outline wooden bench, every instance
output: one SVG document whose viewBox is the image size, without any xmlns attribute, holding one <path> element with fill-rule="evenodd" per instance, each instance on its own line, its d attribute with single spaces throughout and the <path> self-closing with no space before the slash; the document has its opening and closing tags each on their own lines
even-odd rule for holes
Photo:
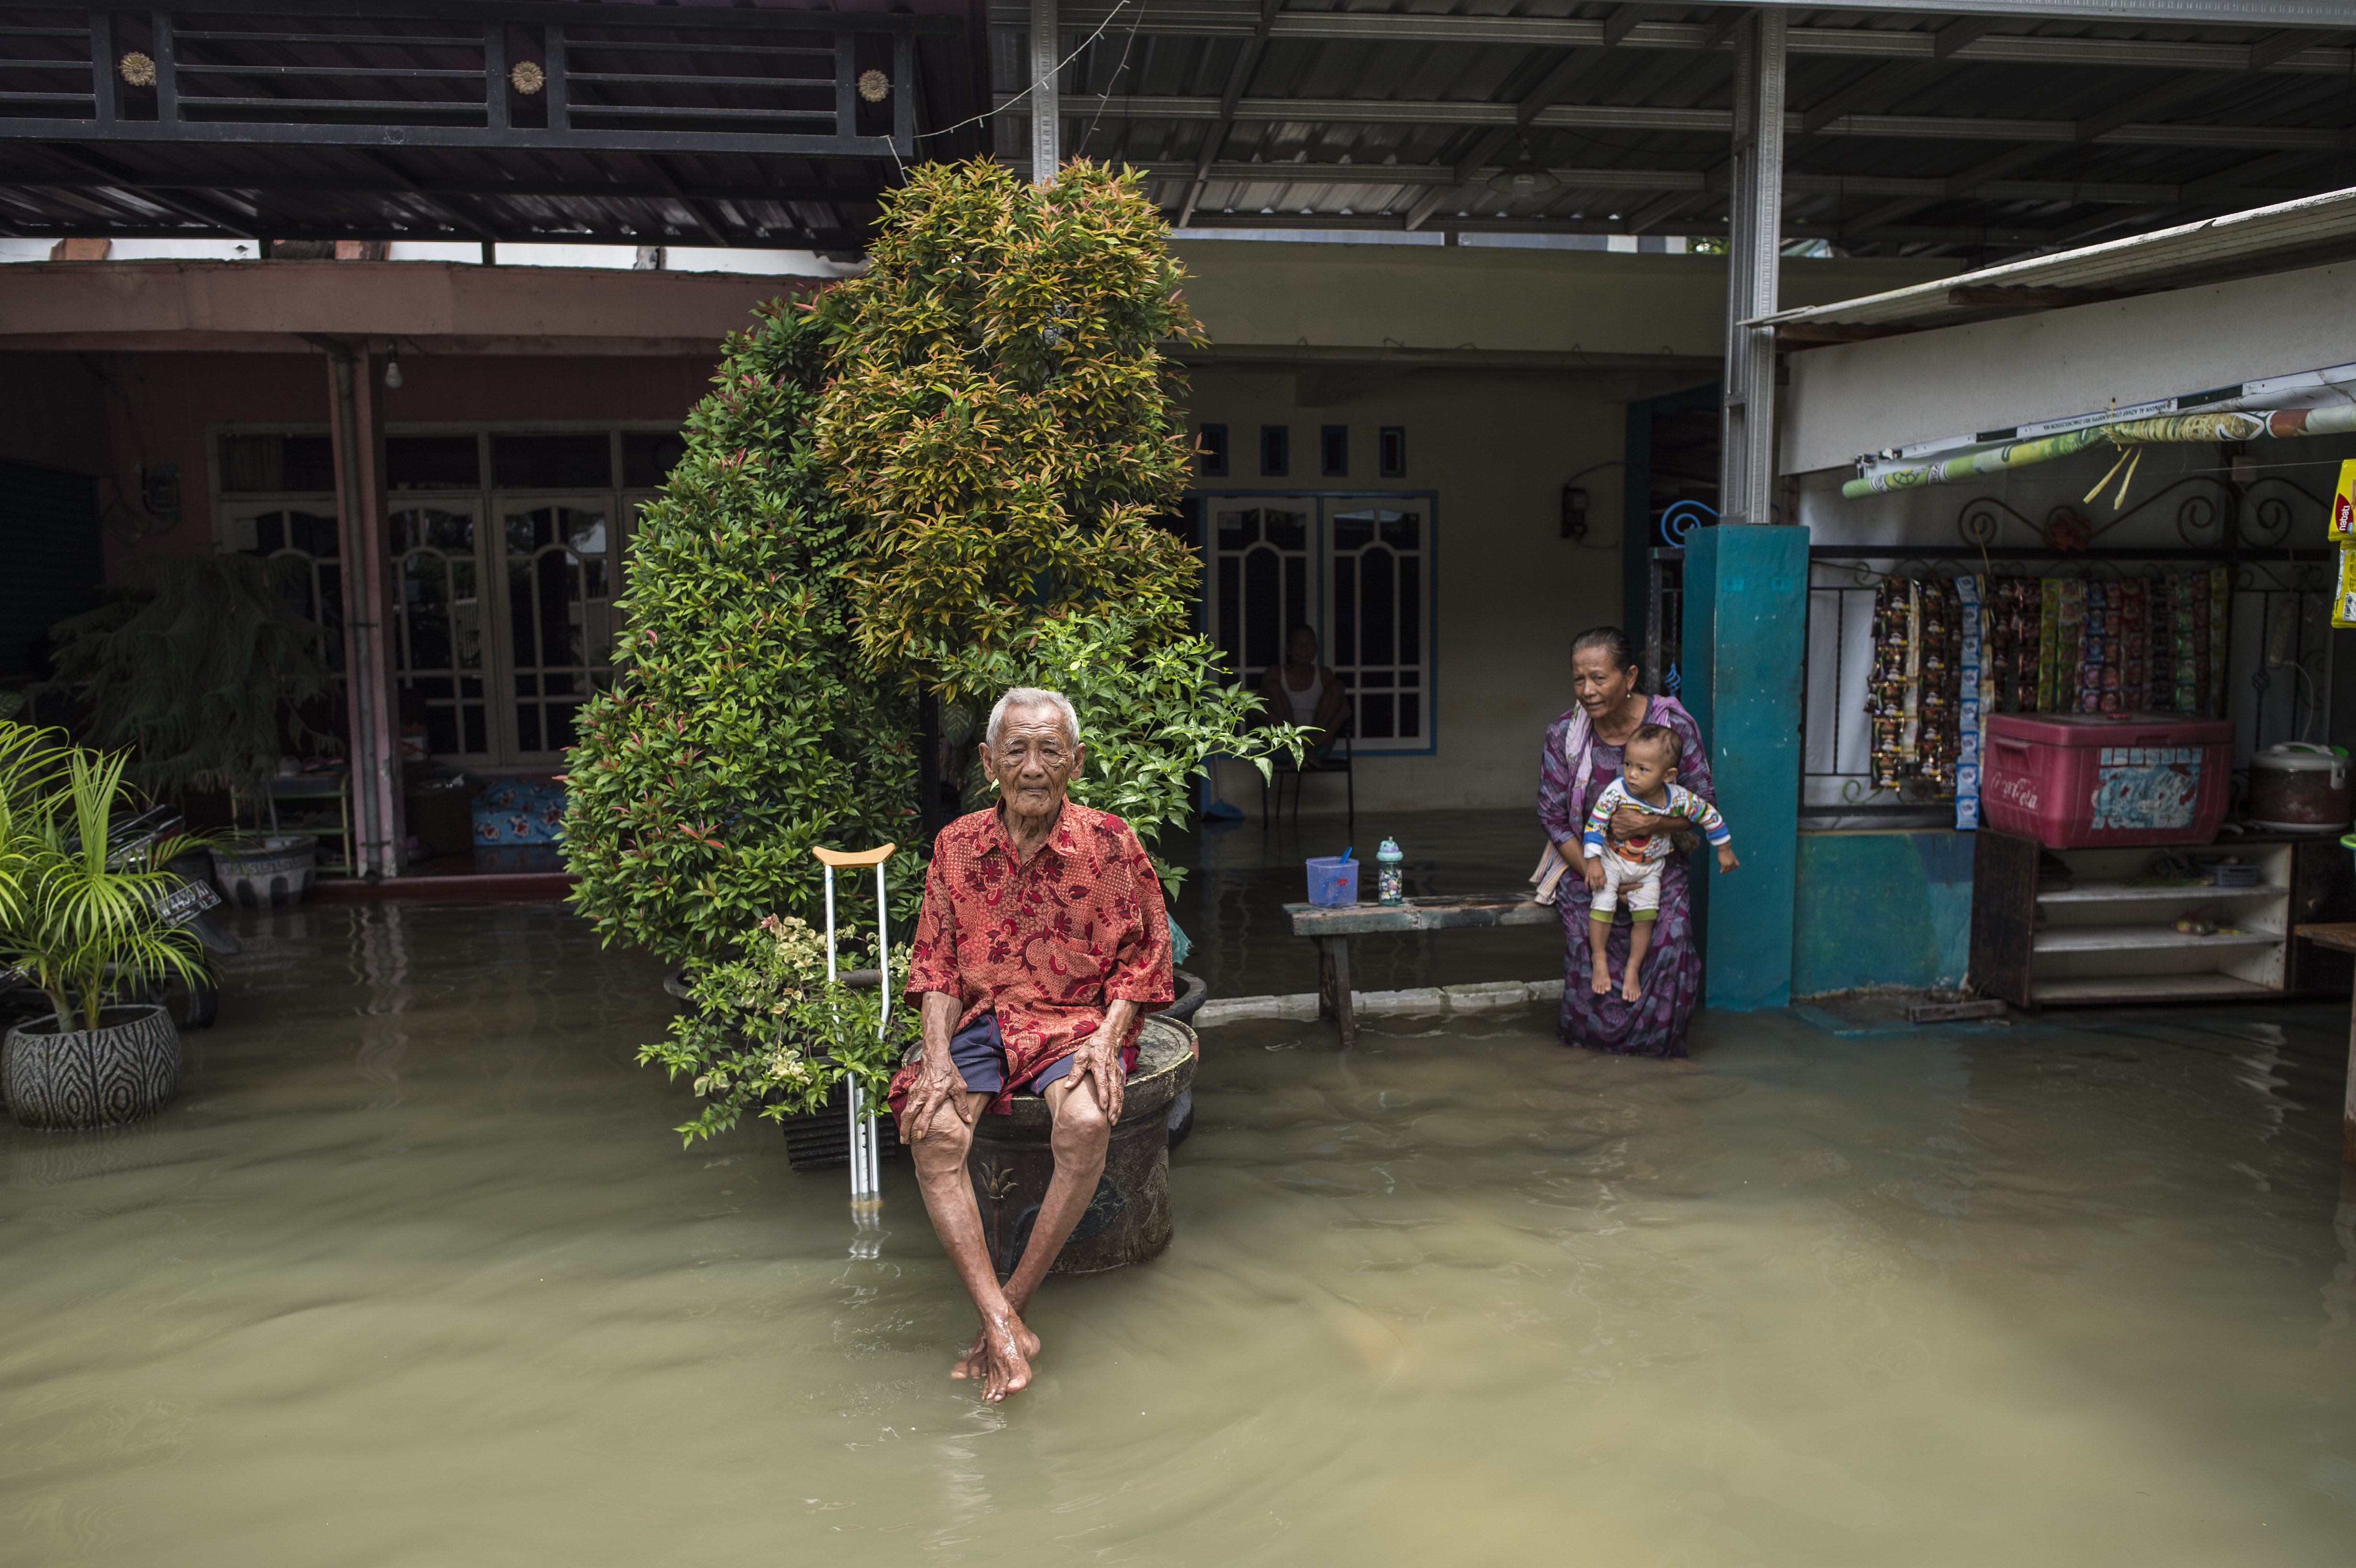
<svg viewBox="0 0 2356 1568">
<path fill-rule="evenodd" d="M 1351 996 L 1349 942 L 1353 935 L 1372 933 L 1407 933 L 1477 927 L 1558 924 L 1560 917 L 1555 906 L 1537 904 L 1528 893 L 1517 894 L 1413 898 L 1391 906 L 1369 901 L 1337 907 L 1290 902 L 1282 906 L 1291 921 L 1293 934 L 1313 940 L 1319 955 L 1320 1018 L 1337 1023 L 1343 1045 L 1355 1043 L 1355 1028 Z"/>
</svg>

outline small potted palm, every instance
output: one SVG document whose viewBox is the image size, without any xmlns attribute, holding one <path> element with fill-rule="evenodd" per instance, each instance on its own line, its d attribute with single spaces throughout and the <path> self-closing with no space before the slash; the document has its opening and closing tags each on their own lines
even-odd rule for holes
<svg viewBox="0 0 2356 1568">
<path fill-rule="evenodd" d="M 51 1013 L 16 1023 L 0 1041 L 0 1086 L 15 1120 L 28 1127 L 57 1130 L 107 1126 L 153 1115 L 177 1092 L 181 1064 L 178 1037 L 166 1009 L 141 997 L 154 984 L 169 976 L 198 984 L 204 973 L 200 944 L 193 931 L 170 923 L 166 901 L 181 885 L 172 872 L 116 852 L 116 826 L 138 803 L 125 775 L 126 759 L 61 744 L 54 733 L 0 721 L 0 978 L 35 986 L 48 1000 Z"/>
</svg>

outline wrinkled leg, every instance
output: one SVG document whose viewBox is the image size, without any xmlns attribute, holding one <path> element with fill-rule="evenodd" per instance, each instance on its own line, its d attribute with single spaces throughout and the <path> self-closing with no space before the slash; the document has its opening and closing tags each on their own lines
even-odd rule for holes
<svg viewBox="0 0 2356 1568">
<path fill-rule="evenodd" d="M 1049 1086 L 1044 1094 L 1054 1117 L 1051 1145 L 1055 1158 L 1055 1171 L 1021 1261 L 1006 1285 L 1006 1297 L 1018 1316 L 1024 1310 L 1096 1192 L 1106 1161 L 1111 1125 L 1099 1103 L 1095 1082 L 1068 1076 Z"/>
<path fill-rule="evenodd" d="M 923 1136 L 910 1142 L 922 1195 L 937 1235 L 980 1317 L 980 1362 L 969 1352 L 952 1375 L 983 1377 L 983 1398 L 995 1402 L 1026 1386 L 1030 1378 L 1029 1357 L 1037 1353 L 1038 1342 L 1024 1327 L 997 1282 L 967 1166 L 973 1129 L 952 1104 L 942 1104 Z M 978 1115 L 991 1096 L 981 1092 L 966 1094 L 968 1113 Z"/>
</svg>

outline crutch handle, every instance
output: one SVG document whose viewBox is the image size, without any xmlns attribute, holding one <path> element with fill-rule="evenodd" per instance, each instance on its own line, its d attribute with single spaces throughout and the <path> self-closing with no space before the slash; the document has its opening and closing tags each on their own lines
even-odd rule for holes
<svg viewBox="0 0 2356 1568">
<path fill-rule="evenodd" d="M 887 843 L 876 848 L 857 852 L 838 851 L 821 848 L 813 848 L 812 853 L 822 864 L 836 868 L 851 868 L 880 865 L 896 852 L 896 844 Z"/>
</svg>

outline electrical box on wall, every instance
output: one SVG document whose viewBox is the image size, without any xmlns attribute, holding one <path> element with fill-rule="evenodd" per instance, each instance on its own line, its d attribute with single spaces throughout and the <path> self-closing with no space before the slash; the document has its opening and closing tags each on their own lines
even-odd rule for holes
<svg viewBox="0 0 2356 1568">
<path fill-rule="evenodd" d="M 162 528 L 171 528 L 180 520 L 181 500 L 179 468 L 176 463 L 155 463 L 145 466 L 141 473 L 142 501 L 145 507 Z"/>
</svg>

